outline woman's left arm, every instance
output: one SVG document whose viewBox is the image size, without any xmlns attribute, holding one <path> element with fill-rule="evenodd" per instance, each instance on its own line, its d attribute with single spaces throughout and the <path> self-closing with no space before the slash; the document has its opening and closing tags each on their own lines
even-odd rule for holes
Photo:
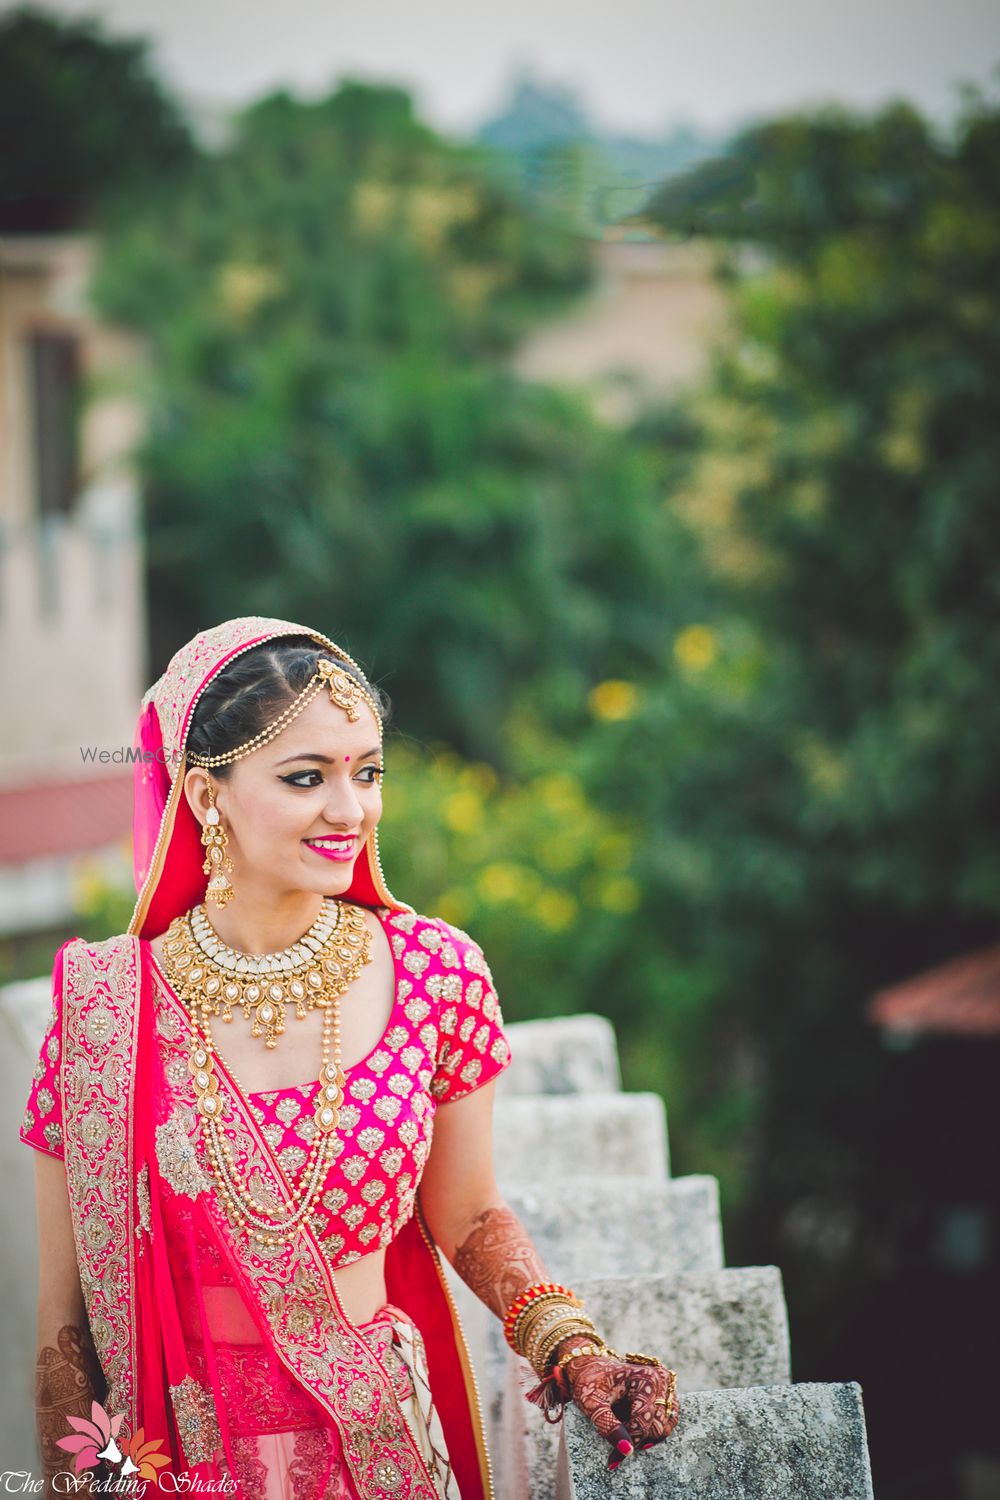
<svg viewBox="0 0 1000 1500">
<path fill-rule="evenodd" d="M 493 1152 L 494 1079 L 462 1097 L 437 1105 L 432 1143 L 419 1188 L 420 1204 L 430 1232 L 457 1273 L 501 1320 L 515 1297 L 530 1286 L 550 1279 L 526 1229 L 501 1194 L 494 1175 Z M 665 1439 L 678 1421 L 673 1372 L 660 1365 L 629 1363 L 616 1356 L 589 1354 L 570 1359 L 564 1367 L 571 1396 L 613 1448 L 608 1467 L 614 1469 L 634 1447 L 646 1448 Z M 588 1342 L 578 1331 L 555 1348 L 553 1361 Z M 621 1416 L 612 1411 L 613 1402 L 623 1407 Z"/>
</svg>

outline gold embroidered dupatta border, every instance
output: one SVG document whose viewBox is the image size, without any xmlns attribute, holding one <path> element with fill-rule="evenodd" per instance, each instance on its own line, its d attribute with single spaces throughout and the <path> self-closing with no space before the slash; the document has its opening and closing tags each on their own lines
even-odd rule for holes
<svg viewBox="0 0 1000 1500">
<path fill-rule="evenodd" d="M 138 941 L 120 937 L 89 945 L 78 939 L 66 946 L 63 963 L 61 1076 L 64 1114 L 64 1157 L 71 1214 L 81 1285 L 95 1347 L 108 1383 L 107 1406 L 112 1413 L 124 1413 L 130 1434 L 137 1428 L 135 1374 L 138 1367 L 135 1263 L 136 1225 L 135 1172 L 131 1129 L 138 1031 L 135 1023 L 140 982 Z"/>
<path fill-rule="evenodd" d="M 108 1408 L 125 1414 L 129 1433 L 137 1431 L 139 1412 L 135 1248 L 137 1230 L 149 1223 L 140 1203 L 132 1131 L 143 960 L 138 938 L 126 935 L 90 945 L 78 940 L 68 945 L 64 957 L 62 1049 L 67 1183 L 81 1283 L 95 1345 L 108 1383 Z M 333 1418 L 359 1492 L 372 1500 L 439 1500 L 438 1492 L 396 1398 L 388 1372 L 345 1314 L 329 1267 L 312 1230 L 305 1228 L 295 1243 L 274 1248 L 270 1261 L 254 1253 L 249 1240 L 234 1237 L 213 1194 L 212 1216 L 273 1334 L 277 1356 Z M 230 1088 L 239 1144 L 267 1167 L 272 1155 L 237 1090 Z M 287 1185 L 276 1164 L 268 1174 L 287 1195 Z M 171 1124 L 188 1110 L 175 1102 Z"/>
</svg>

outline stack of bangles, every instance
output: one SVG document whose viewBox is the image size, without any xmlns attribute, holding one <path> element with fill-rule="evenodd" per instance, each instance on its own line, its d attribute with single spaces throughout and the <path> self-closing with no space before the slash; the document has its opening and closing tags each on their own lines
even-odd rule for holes
<svg viewBox="0 0 1000 1500">
<path fill-rule="evenodd" d="M 558 1422 L 563 1414 L 563 1408 L 573 1398 L 565 1367 L 572 1358 L 598 1354 L 628 1362 L 662 1366 L 662 1362 L 654 1356 L 631 1353 L 620 1355 L 604 1341 L 580 1301 L 569 1288 L 555 1282 L 540 1282 L 527 1287 L 513 1299 L 503 1318 L 504 1335 L 510 1348 L 529 1362 L 541 1383 L 527 1394 L 527 1399 L 541 1407 L 547 1421 Z M 568 1339 L 573 1339 L 572 1346 L 555 1359 L 556 1349 Z"/>
</svg>

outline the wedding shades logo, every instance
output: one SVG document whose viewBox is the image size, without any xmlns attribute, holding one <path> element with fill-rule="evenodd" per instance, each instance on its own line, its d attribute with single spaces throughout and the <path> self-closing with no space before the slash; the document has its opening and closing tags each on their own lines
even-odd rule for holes
<svg viewBox="0 0 1000 1500">
<path fill-rule="evenodd" d="M 57 1440 L 57 1445 L 75 1457 L 74 1472 L 79 1475 L 83 1470 L 94 1467 L 102 1460 L 123 1466 L 118 1472 L 122 1477 L 135 1475 L 138 1479 L 155 1480 L 159 1469 L 169 1464 L 169 1456 L 159 1451 L 163 1439 L 147 1439 L 141 1426 L 132 1436 L 118 1439 L 124 1414 L 111 1417 L 100 1403 L 93 1400 L 90 1419 L 67 1415 L 67 1421 L 74 1430 L 71 1434 Z"/>
</svg>

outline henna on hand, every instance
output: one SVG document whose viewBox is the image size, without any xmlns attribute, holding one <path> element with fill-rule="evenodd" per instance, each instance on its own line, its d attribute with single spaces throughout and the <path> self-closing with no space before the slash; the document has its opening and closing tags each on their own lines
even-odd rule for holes
<svg viewBox="0 0 1000 1500">
<path fill-rule="evenodd" d="M 573 1399 L 615 1449 L 607 1466 L 613 1470 L 634 1447 L 646 1448 L 665 1439 L 677 1424 L 679 1409 L 673 1389 L 675 1373 L 662 1366 L 633 1363 L 604 1355 L 581 1355 L 568 1360 L 564 1368 Z M 455 1271 L 496 1315 L 502 1318 L 513 1299 L 528 1286 L 549 1279 L 534 1244 L 515 1212 L 506 1204 L 488 1206 L 475 1219 L 471 1230 L 455 1251 L 452 1261 Z M 589 1342 L 580 1332 L 568 1336 L 557 1348 L 556 1357 Z"/>
<path fill-rule="evenodd" d="M 456 1250 L 452 1262 L 455 1270 L 485 1304 L 501 1319 L 515 1297 L 528 1286 L 546 1279 L 546 1273 L 533 1242 L 515 1212 L 506 1203 L 489 1207 L 476 1217 L 473 1228 Z"/>
<path fill-rule="evenodd" d="M 88 1321 L 79 1324 L 65 1324 L 57 1334 L 58 1347 L 44 1346 L 38 1352 L 36 1359 L 35 1399 L 37 1427 L 45 1497 L 55 1493 L 52 1482 L 55 1473 L 71 1469 L 74 1460 L 71 1454 L 58 1446 L 57 1441 L 73 1432 L 68 1415 L 90 1418 L 93 1400 L 104 1401 L 106 1394 L 106 1380 L 94 1346 Z"/>
<path fill-rule="evenodd" d="M 609 1459 L 608 1468 L 614 1470 L 635 1447 L 644 1449 L 664 1440 L 673 1430 L 679 1418 L 679 1406 L 673 1390 L 672 1371 L 662 1366 L 629 1363 L 607 1355 L 581 1355 L 569 1360 L 564 1367 L 574 1401 L 589 1418 L 597 1430 L 616 1450 Z"/>
</svg>

